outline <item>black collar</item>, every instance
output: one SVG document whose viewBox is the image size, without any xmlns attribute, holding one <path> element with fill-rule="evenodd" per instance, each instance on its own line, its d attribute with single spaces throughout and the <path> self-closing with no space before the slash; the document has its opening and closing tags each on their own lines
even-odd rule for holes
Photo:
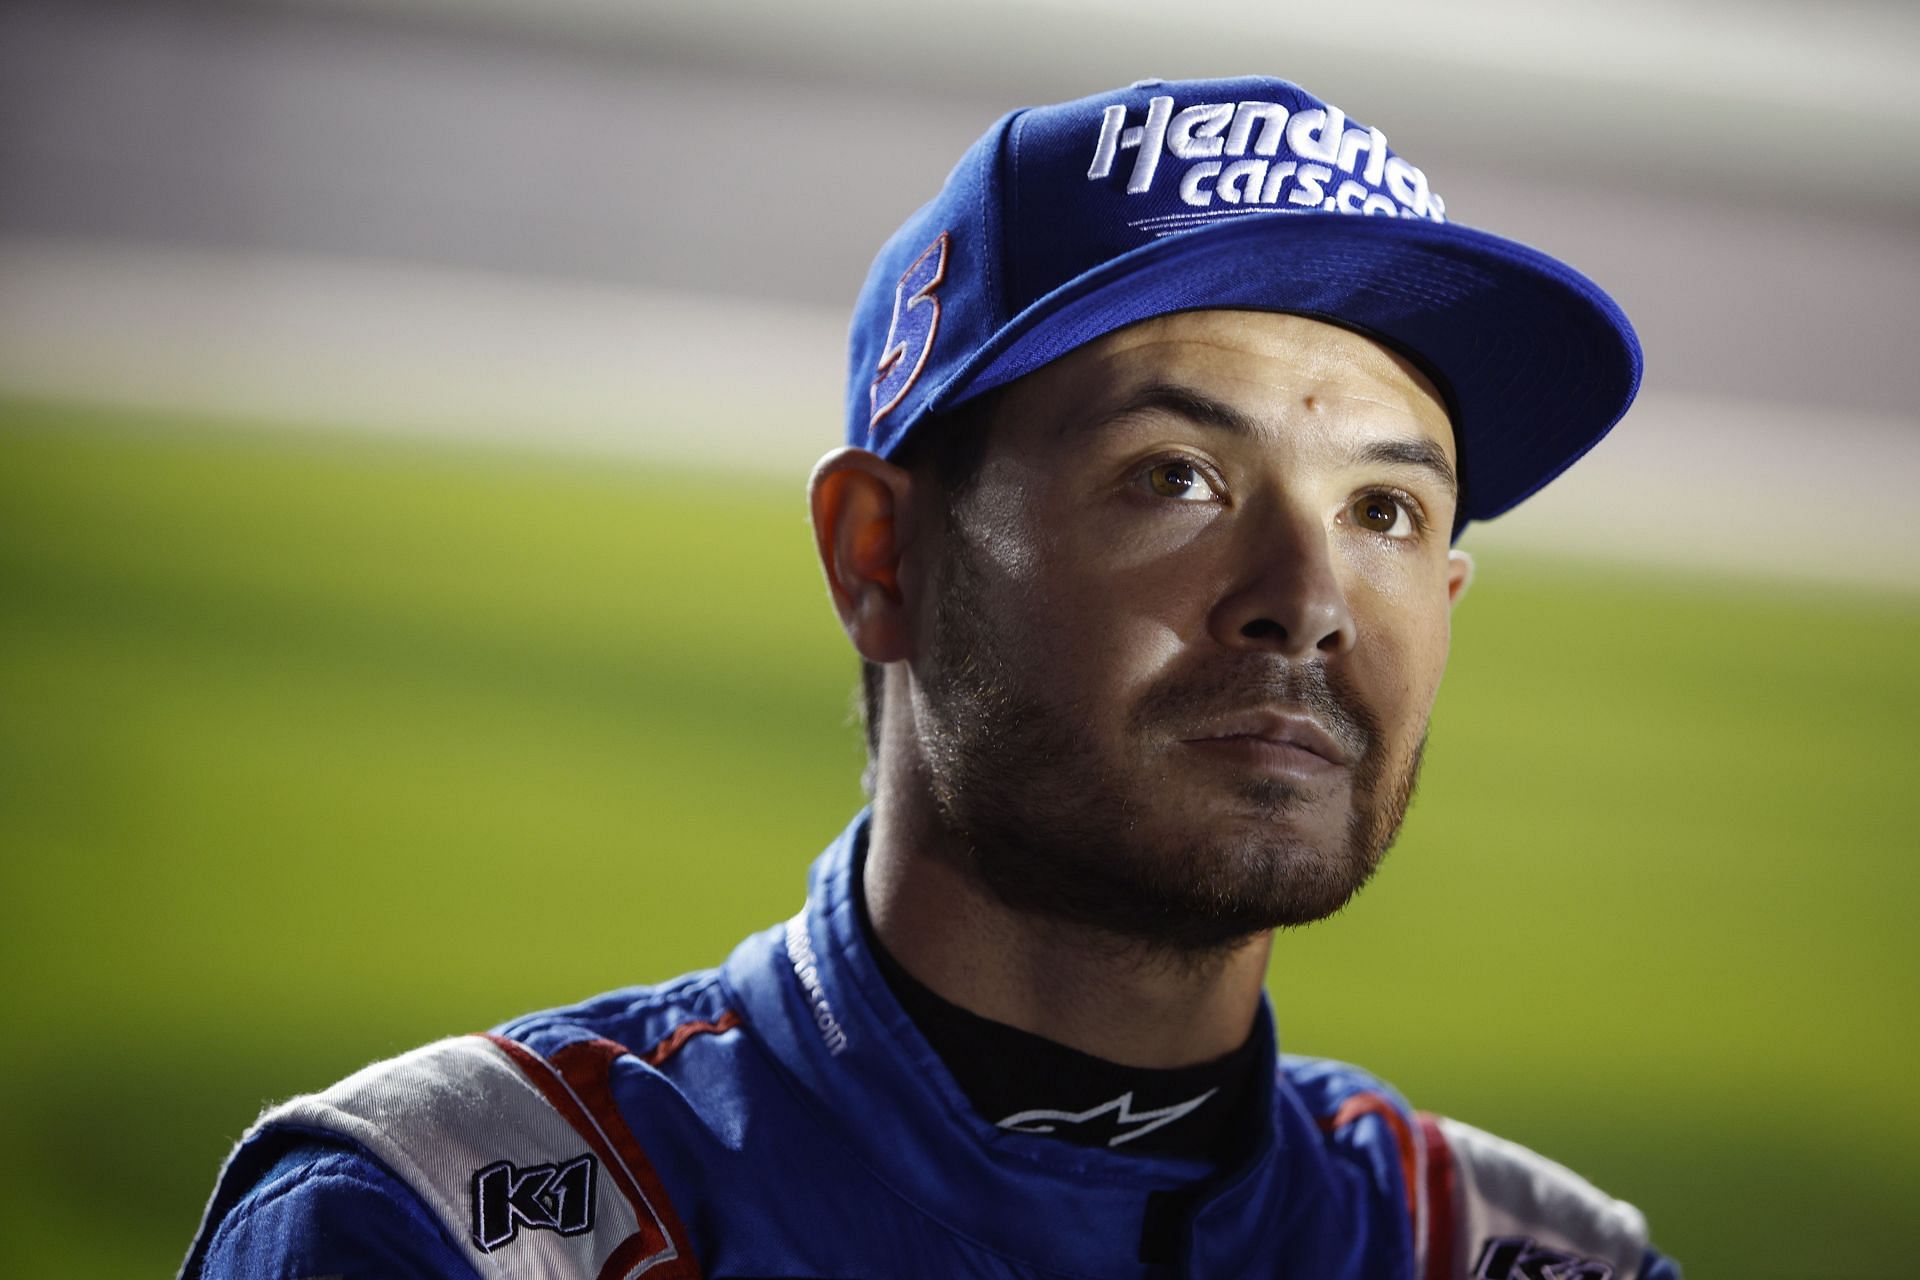
<svg viewBox="0 0 1920 1280">
<path fill-rule="evenodd" d="M 1241 1047 L 1220 1059 L 1176 1069 L 1137 1068 L 1117 1064 L 981 1016 L 948 1001 L 910 975 L 881 945 L 872 927 L 862 892 L 855 890 L 860 924 L 887 985 L 981 1116 L 1003 1128 L 1048 1135 L 1067 1142 L 1131 1152 L 1196 1159 L 1222 1167 L 1238 1159 L 1259 1116 L 1254 1085 L 1262 1057 L 1256 1031 Z"/>
</svg>

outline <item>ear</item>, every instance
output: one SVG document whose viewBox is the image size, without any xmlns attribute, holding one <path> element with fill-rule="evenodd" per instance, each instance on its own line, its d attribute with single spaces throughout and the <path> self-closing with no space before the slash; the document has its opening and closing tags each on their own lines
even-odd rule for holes
<svg viewBox="0 0 1920 1280">
<path fill-rule="evenodd" d="M 1457 549 L 1450 549 L 1448 559 L 1448 596 L 1450 608 L 1457 606 L 1471 584 L 1475 568 L 1473 559 L 1467 552 Z"/>
<path fill-rule="evenodd" d="M 809 496 L 816 546 L 835 609 L 850 640 L 863 658 L 881 664 L 902 660 L 909 655 L 910 629 L 900 586 L 900 574 L 912 485 L 909 473 L 868 450 L 844 446 L 826 455 L 816 466 L 809 482 Z"/>
</svg>

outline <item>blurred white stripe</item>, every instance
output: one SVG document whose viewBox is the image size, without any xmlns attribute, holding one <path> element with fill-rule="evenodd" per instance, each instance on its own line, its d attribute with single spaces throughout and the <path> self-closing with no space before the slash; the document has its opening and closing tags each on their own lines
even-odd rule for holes
<svg viewBox="0 0 1920 1280">
<path fill-rule="evenodd" d="M 1829 408 L 1670 393 L 1643 393 L 1628 416 L 1603 443 L 1548 487 L 1507 516 L 1468 531 L 1461 544 L 1471 550 L 1546 552 L 1776 578 L 1920 589 L 1920 419 L 1897 419 Z"/>
<path fill-rule="evenodd" d="M 839 440 L 845 316 L 824 310 L 750 300 L 629 290 L 386 264 L 13 241 L 0 247 L 0 391 L 71 402 L 152 409 L 261 424 L 358 430 L 745 469 L 800 481 L 814 460 Z M 1469 531 L 1464 546 L 1489 553 L 1530 552 L 1920 590 L 1920 421 L 1798 405 L 1649 392 L 1608 441 L 1515 513 Z"/>
<path fill-rule="evenodd" d="M 560 450 L 717 460 L 801 477 L 839 435 L 846 319 L 804 307 L 578 284 L 393 263 L 16 241 L 0 245 L 0 390 L 68 401 L 168 410 L 273 425 L 371 430 L 465 441 L 494 440 Z"/>
<path fill-rule="evenodd" d="M 876 91 L 974 93 L 993 85 L 1023 101 L 1049 101 L 1146 76 L 1283 75 L 1339 103 L 1433 164 L 1435 137 L 1422 135 L 1426 116 L 1477 135 L 1465 144 L 1496 155 L 1513 148 L 1615 170 L 1734 175 L 1761 190 L 1792 189 L 1824 204 L 1873 196 L 1911 206 L 1920 198 L 1920 171 L 1897 161 L 1920 142 L 1920 8 L 1900 0 L 1831 0 L 1824 4 L 1756 4 L 1733 0 L 1569 0 L 1545 5 L 1522 0 L 1344 0 L 1339 5 L 1277 6 L 1266 0 L 1217 0 L 1200 7 L 1146 0 L 956 0 L 915 10 L 907 22 L 893 0 L 844 0 L 798 6 L 779 0 L 649 0 L 544 0 L 279 0 L 287 8 L 349 8 L 546 32 L 721 64 L 869 84 Z"/>
</svg>

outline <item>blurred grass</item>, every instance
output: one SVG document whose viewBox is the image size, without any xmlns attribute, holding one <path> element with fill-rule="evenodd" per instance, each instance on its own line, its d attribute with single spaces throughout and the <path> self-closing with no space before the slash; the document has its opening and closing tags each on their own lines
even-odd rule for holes
<svg viewBox="0 0 1920 1280">
<path fill-rule="evenodd" d="M 806 864 L 858 804 L 859 743 L 846 721 L 854 668 L 819 589 L 799 490 L 703 470 L 694 451 L 674 467 L 456 454 L 392 442 L 228 432 L 0 401 L 0 989 L 11 1034 L 0 1067 L 10 1159 L 0 1173 L 0 1252 L 7 1274 L 154 1275 L 176 1264 L 223 1152 L 260 1105 L 427 1038 L 718 960 L 735 939 L 794 910 Z M 1271 975 L 1287 1048 L 1362 1061 L 1415 1100 L 1537 1146 L 1647 1209 L 1659 1238 L 1698 1278 L 1910 1275 L 1906 1222 L 1920 1196 L 1920 1113 L 1906 1081 L 1920 1048 L 1914 724 L 1920 712 L 1920 601 L 1555 564 L 1487 563 L 1461 614 L 1421 798 L 1383 877 L 1338 922 L 1282 938 Z"/>
</svg>

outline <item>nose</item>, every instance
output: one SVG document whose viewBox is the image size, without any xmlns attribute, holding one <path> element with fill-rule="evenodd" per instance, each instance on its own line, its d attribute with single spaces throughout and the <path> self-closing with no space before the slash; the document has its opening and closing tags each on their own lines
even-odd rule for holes
<svg viewBox="0 0 1920 1280">
<path fill-rule="evenodd" d="M 1231 590 L 1216 604 L 1210 623 L 1216 641 L 1229 648 L 1257 648 L 1297 659 L 1335 656 L 1352 650 L 1358 635 L 1333 556 L 1328 531 L 1311 519 L 1288 515 L 1249 529 L 1240 552 L 1240 571 Z"/>
</svg>

